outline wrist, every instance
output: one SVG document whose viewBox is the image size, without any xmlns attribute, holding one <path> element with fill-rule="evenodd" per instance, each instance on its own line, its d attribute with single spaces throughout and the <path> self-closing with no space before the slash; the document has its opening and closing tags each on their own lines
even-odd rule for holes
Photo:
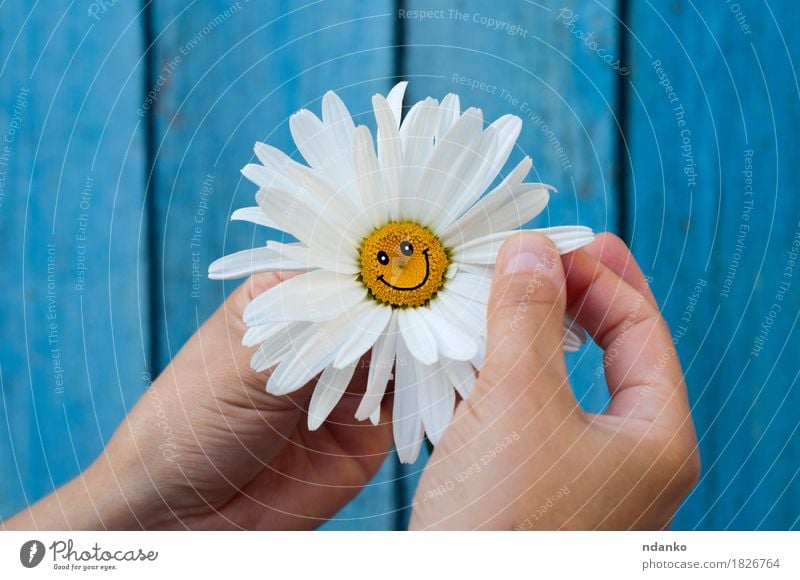
<svg viewBox="0 0 800 580">
<path fill-rule="evenodd" d="M 171 514 L 154 482 L 159 480 L 158 475 L 150 472 L 137 453 L 121 455 L 112 448 L 104 452 L 85 473 L 70 484 L 76 483 L 80 479 L 87 490 L 87 507 L 94 512 L 94 518 L 85 522 L 90 526 L 83 529 L 108 529 L 112 530 L 155 529 L 167 526 L 163 516 Z"/>
<path fill-rule="evenodd" d="M 64 485 L 26 509 L 21 511 L 3 523 L 3 528 L 7 530 L 90 530 L 113 529 L 135 529 L 143 526 L 136 523 L 135 509 L 121 498 L 118 486 L 104 474 L 96 461 L 92 466 Z"/>
</svg>

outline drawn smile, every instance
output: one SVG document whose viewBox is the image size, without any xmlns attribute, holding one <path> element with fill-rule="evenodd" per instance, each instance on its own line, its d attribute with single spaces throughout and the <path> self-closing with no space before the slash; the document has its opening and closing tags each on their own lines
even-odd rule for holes
<svg viewBox="0 0 800 580">
<path fill-rule="evenodd" d="M 377 229 L 362 242 L 359 252 L 360 278 L 368 290 L 370 296 L 379 302 L 396 308 L 417 307 L 426 305 L 442 287 L 450 262 L 447 252 L 439 239 L 426 228 L 412 221 L 390 222 Z"/>
<path fill-rule="evenodd" d="M 409 287 L 399 287 L 387 282 L 383 274 L 379 275 L 377 279 L 390 288 L 400 291 L 414 291 L 424 286 L 428 281 L 430 274 L 430 270 L 429 251 L 427 248 L 421 252 L 425 257 L 425 265 L 426 263 L 425 274 L 423 280 L 415 286 Z"/>
</svg>

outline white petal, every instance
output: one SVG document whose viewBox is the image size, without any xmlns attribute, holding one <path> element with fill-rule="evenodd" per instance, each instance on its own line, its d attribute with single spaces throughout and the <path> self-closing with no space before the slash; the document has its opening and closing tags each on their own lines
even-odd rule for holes
<svg viewBox="0 0 800 580">
<path fill-rule="evenodd" d="M 321 212 L 318 203 L 302 192 L 294 193 L 274 187 L 267 195 L 258 194 L 257 200 L 262 210 L 271 219 L 285 232 L 289 233 L 309 247 L 321 252 L 327 252 L 333 260 L 337 254 L 344 252 L 354 253 L 360 242 L 353 231 L 347 229 L 348 223 L 338 220 L 335 215 L 328 216 Z"/>
<path fill-rule="evenodd" d="M 351 255 L 340 254 L 333 256 L 328 252 L 320 251 L 318 247 L 310 248 L 298 243 L 289 244 L 273 241 L 267 241 L 267 248 L 282 256 L 289 261 L 298 264 L 305 264 L 307 269 L 322 268 L 336 273 L 355 275 L 361 270 Z"/>
<path fill-rule="evenodd" d="M 252 163 L 246 165 L 241 169 L 241 173 L 249 180 L 264 190 L 270 190 L 273 188 L 281 188 L 289 190 L 298 189 L 295 183 L 282 172 L 278 172 L 272 169 L 259 164 Z"/>
<path fill-rule="evenodd" d="M 424 205 L 419 202 L 417 192 L 421 175 L 434 148 L 434 140 L 438 126 L 438 116 L 439 110 L 438 103 L 435 99 L 429 98 L 416 104 L 402 124 L 400 131 L 404 154 L 400 186 L 400 219 L 419 220 L 420 208 Z"/>
<path fill-rule="evenodd" d="M 481 339 L 478 343 L 479 351 L 477 355 L 470 362 L 477 370 L 482 366 L 485 359 L 486 352 L 486 348 L 487 344 L 485 339 Z"/>
<path fill-rule="evenodd" d="M 366 309 L 360 317 L 353 317 L 351 321 L 352 327 L 352 333 L 339 350 L 334 361 L 333 366 L 337 368 L 342 368 L 357 360 L 373 346 L 386 328 L 392 315 L 392 307 L 371 303 L 372 308 Z"/>
<path fill-rule="evenodd" d="M 356 363 L 354 362 L 349 365 L 340 369 L 328 366 L 323 372 L 314 389 L 308 411 L 308 429 L 313 432 L 326 420 L 335 406 L 341 399 L 349 384 L 355 371 Z"/>
<path fill-rule="evenodd" d="M 291 345 L 284 341 L 280 343 L 276 343 L 272 341 L 267 341 L 269 342 L 263 345 L 255 352 L 251 358 L 250 363 L 251 368 L 257 372 L 262 372 L 275 366 L 281 363 L 282 360 L 288 356 L 291 351 Z"/>
<path fill-rule="evenodd" d="M 453 93 L 449 93 L 443 98 L 440 105 L 439 124 L 439 129 L 437 132 L 438 135 L 445 135 L 460 116 L 460 101 L 458 95 Z"/>
<path fill-rule="evenodd" d="M 352 149 L 354 140 L 355 126 L 351 116 L 346 106 L 339 96 L 332 91 L 328 91 L 324 96 L 322 102 L 322 119 L 324 124 L 330 126 L 333 130 L 337 143 L 342 150 L 352 152 Z"/>
<path fill-rule="evenodd" d="M 396 122 L 396 127 L 399 128 L 401 121 L 401 117 L 403 98 L 409 81 L 401 81 L 394 85 L 394 86 L 387 95 L 386 100 Z"/>
<path fill-rule="evenodd" d="M 417 459 L 423 440 L 423 430 L 421 418 L 418 409 L 416 364 L 401 339 L 397 346 L 397 364 L 393 410 L 393 434 L 399 458 L 402 463 L 412 463 Z"/>
<path fill-rule="evenodd" d="M 345 211 L 340 207 L 343 205 L 348 208 L 353 207 L 349 199 L 344 196 L 339 195 L 334 185 L 321 176 L 318 172 L 308 167 L 301 165 L 296 165 L 286 171 L 290 178 L 306 192 L 310 195 L 313 200 L 318 205 L 317 210 L 321 213 L 326 213 L 326 217 L 330 217 L 330 212 L 335 212 L 339 218 Z"/>
<path fill-rule="evenodd" d="M 566 314 L 564 324 L 564 329 L 563 346 L 565 351 L 572 352 L 579 350 L 582 345 L 585 344 L 587 339 L 585 330 L 571 317 Z"/>
<path fill-rule="evenodd" d="M 481 195 L 492 183 L 504 166 L 519 136 L 522 126 L 522 120 L 518 117 L 514 115 L 504 115 L 493 122 L 490 127 L 496 129 L 498 139 L 492 162 L 489 167 L 488 171 L 482 175 L 476 187 L 479 196 Z"/>
<path fill-rule="evenodd" d="M 242 346 L 251 347 L 260 344 L 278 333 L 294 323 L 290 322 L 284 322 L 282 323 L 277 323 L 255 326 L 248 328 L 242 340 Z"/>
<path fill-rule="evenodd" d="M 454 252 L 456 260 L 460 262 L 483 264 L 487 264 L 496 262 L 496 256 L 506 239 L 520 232 L 519 229 L 487 235 L 470 241 L 456 248 Z M 583 226 L 559 226 L 555 227 L 530 230 L 539 232 L 548 236 L 561 254 L 573 251 L 589 243 L 594 239 L 594 235 L 590 228 Z"/>
<path fill-rule="evenodd" d="M 461 265 L 456 262 L 451 262 L 445 274 L 445 280 L 449 280 L 453 279 L 456 274 L 460 271 Z"/>
<path fill-rule="evenodd" d="M 459 187 L 455 190 L 455 194 L 447 198 L 447 211 L 442 212 L 432 224 L 431 228 L 435 231 L 442 231 L 455 221 L 461 214 L 474 204 L 484 191 L 479 183 L 488 170 L 493 162 L 498 145 L 498 133 L 491 125 L 482 135 L 478 145 L 474 150 L 468 167 L 459 171 Z"/>
<path fill-rule="evenodd" d="M 299 322 L 301 323 L 290 323 L 286 325 L 277 324 L 270 327 L 275 331 L 267 336 L 267 332 L 262 332 L 263 336 L 260 347 L 253 355 L 250 362 L 251 367 L 258 372 L 263 371 L 276 365 L 295 348 L 299 347 L 298 341 L 305 331 L 310 327 L 309 323 Z M 256 338 L 255 333 L 248 338 L 248 343 Z M 264 325 L 255 328 L 265 328 Z"/>
<path fill-rule="evenodd" d="M 244 221 L 275 229 L 280 229 L 277 225 L 264 214 L 260 207 L 256 206 L 254 207 L 248 207 L 235 210 L 231 216 L 231 221 Z"/>
<path fill-rule="evenodd" d="M 458 392 L 462 399 L 468 398 L 472 391 L 476 383 L 477 379 L 474 368 L 470 362 L 442 360 L 441 366 L 449 381 Z"/>
<path fill-rule="evenodd" d="M 482 140 L 482 114 L 480 110 L 471 108 L 462 115 L 445 135 L 441 136 L 420 178 L 417 195 L 420 199 L 421 210 L 418 217 L 420 222 L 427 225 L 433 225 L 440 221 L 440 217 L 452 210 L 453 199 L 458 195 L 458 191 L 467 186 L 474 175 L 478 163 L 476 159 L 480 152 L 480 144 Z M 458 215 L 453 215 L 451 219 L 455 219 Z M 440 231 L 444 228 L 434 229 Z"/>
<path fill-rule="evenodd" d="M 533 202 L 526 200 L 522 202 L 518 198 L 529 195 L 528 190 L 548 189 L 553 190 L 551 186 L 543 184 L 523 184 L 522 181 L 531 169 L 532 163 L 530 157 L 525 157 L 503 180 L 500 184 L 475 204 L 444 231 L 440 237 L 443 242 L 450 246 L 458 245 L 473 238 L 503 230 L 513 229 L 535 217 L 535 215 L 521 222 L 524 213 L 537 213 L 526 207 Z M 511 215 L 496 216 L 502 210 Z M 511 224 L 499 227 L 501 222 Z M 543 201 L 546 205 L 547 198 Z"/>
<path fill-rule="evenodd" d="M 455 404 L 455 391 L 448 381 L 444 372 L 439 365 L 428 367 L 418 364 L 417 371 L 418 375 L 417 379 L 419 383 L 417 389 L 418 403 L 423 425 L 428 437 L 433 444 L 437 444 L 452 418 Z"/>
<path fill-rule="evenodd" d="M 289 122 L 290 131 L 296 146 L 307 163 L 312 167 L 324 171 L 329 162 L 331 139 L 332 135 L 328 132 L 320 119 L 307 109 L 302 109 L 291 115 Z"/>
<path fill-rule="evenodd" d="M 584 328 L 575 320 L 569 315 L 565 315 L 565 328 L 568 328 L 579 340 L 583 344 L 587 342 L 587 334 Z"/>
<path fill-rule="evenodd" d="M 270 376 L 267 385 L 267 391 L 276 395 L 284 395 L 300 389 L 325 368 L 331 364 L 336 353 L 349 334 L 350 330 L 349 315 L 344 315 L 332 320 L 312 325 L 301 333 L 294 342 L 297 344 L 281 362 Z"/>
<path fill-rule="evenodd" d="M 316 213 L 336 228 L 345 231 L 349 234 L 348 238 L 359 240 L 368 234 L 371 228 L 363 211 L 360 197 L 355 183 L 348 182 L 348 187 L 344 189 L 336 189 L 315 171 L 300 165 L 288 169 L 289 176 L 308 193 L 313 200 L 313 205 L 316 209 Z"/>
<path fill-rule="evenodd" d="M 356 129 L 355 157 L 358 186 L 363 206 L 370 224 L 374 228 L 380 227 L 389 221 L 389 204 L 387 203 L 383 177 L 375 150 L 371 134 L 368 128 L 361 126 Z"/>
<path fill-rule="evenodd" d="M 381 95 L 373 95 L 372 102 L 378 129 L 378 157 L 384 179 L 385 193 L 389 206 L 390 217 L 394 219 L 399 212 L 400 186 L 400 178 L 402 167 L 402 147 L 398 129 L 394 115 L 389 105 Z"/>
<path fill-rule="evenodd" d="M 486 335 L 486 303 L 477 301 L 458 294 L 447 288 L 438 293 L 436 298 L 437 308 L 441 308 L 446 317 L 463 328 L 465 332 L 476 339 Z"/>
<path fill-rule="evenodd" d="M 403 341 L 411 354 L 424 364 L 432 364 L 436 362 L 438 357 L 437 352 L 437 344 L 436 339 L 427 324 L 424 318 L 417 308 L 405 308 L 398 311 L 398 325 Z"/>
<path fill-rule="evenodd" d="M 547 204 L 549 200 L 548 186 L 541 184 L 523 184 L 515 187 L 509 198 L 503 206 L 496 206 L 489 201 L 484 208 L 483 203 L 487 198 L 480 200 L 472 209 L 479 208 L 476 212 L 462 217 L 447 230 L 454 232 L 454 236 L 441 238 L 444 243 L 452 246 L 461 244 L 466 240 L 474 239 L 495 233 L 518 228 L 540 214 Z"/>
<path fill-rule="evenodd" d="M 420 171 L 434 147 L 434 140 L 437 135 L 438 127 L 439 103 L 434 99 L 429 97 L 414 105 L 400 127 L 400 134 L 403 145 L 404 164 L 407 168 L 410 164 Z M 406 185 L 415 185 L 413 181 Z"/>
<path fill-rule="evenodd" d="M 591 229 L 585 226 L 554 226 L 556 227 L 532 229 L 532 230 L 547 235 L 555 245 L 557 250 L 561 254 L 565 254 L 571 252 L 591 243 L 594 239 L 595 235 Z"/>
<path fill-rule="evenodd" d="M 380 404 L 375 410 L 369 417 L 370 422 L 374 425 L 376 426 L 380 424 L 381 409 Z"/>
<path fill-rule="evenodd" d="M 342 275 L 325 270 L 315 270 L 286 280 L 254 298 L 245 310 L 243 320 L 248 326 L 261 325 L 272 322 L 295 321 L 324 321 L 333 319 L 366 302 L 366 291 L 361 283 L 357 281 L 351 276 Z"/>
<path fill-rule="evenodd" d="M 333 168 L 342 181 L 338 183 L 337 194 L 340 201 L 348 200 L 356 210 L 361 210 L 359 197 L 355 179 L 355 160 L 353 151 L 356 127 L 351 116 L 344 103 L 334 91 L 328 91 L 322 99 L 322 123 L 331 130 L 339 151 L 337 167 Z M 364 221 L 364 217 L 360 211 L 356 211 L 349 217 L 357 221 Z"/>
<path fill-rule="evenodd" d="M 501 182 L 499 185 L 490 192 L 471 208 L 444 232 L 443 237 L 450 235 L 455 231 L 462 228 L 463 220 L 474 214 L 482 212 L 489 213 L 491 209 L 502 206 L 512 198 L 512 193 L 514 188 L 522 183 L 524 179 L 530 171 L 533 163 L 531 158 L 526 155 L 515 167 Z"/>
<path fill-rule="evenodd" d="M 576 335 L 569 330 L 565 328 L 564 333 L 562 344 L 564 352 L 575 352 L 579 350 L 582 344 Z"/>
<path fill-rule="evenodd" d="M 421 315 L 425 318 L 426 324 L 435 337 L 437 352 L 442 356 L 453 360 L 468 361 L 477 354 L 477 345 L 475 341 L 456 321 L 449 318 L 435 299 L 428 308 L 419 308 Z"/>
<path fill-rule="evenodd" d="M 209 278 L 215 280 L 223 280 L 243 277 L 258 272 L 287 271 L 295 270 L 300 271 L 309 269 L 308 263 L 294 262 L 266 247 L 240 251 L 215 260 L 209 267 Z"/>
<path fill-rule="evenodd" d="M 492 277 L 494 273 L 494 264 L 477 264 L 459 263 L 459 272 L 470 273 L 482 277 Z"/>
<path fill-rule="evenodd" d="M 470 299 L 486 304 L 488 301 L 492 283 L 492 277 L 491 273 L 484 273 L 480 275 L 467 272 L 460 272 L 447 283 L 447 289 L 450 291 Z"/>
<path fill-rule="evenodd" d="M 355 174 L 352 156 L 352 145 L 345 147 L 341 146 L 337 140 L 333 127 L 325 124 L 310 111 L 304 109 L 299 111 L 290 117 L 290 128 L 292 136 L 299 150 L 310 166 L 339 190 L 347 191 L 352 199 L 350 192 L 355 185 Z"/>
<path fill-rule="evenodd" d="M 384 333 L 377 341 L 372 350 L 366 390 L 355 414 L 356 419 L 363 420 L 367 417 L 379 412 L 380 404 L 385 392 L 395 360 L 398 333 L 397 328 L 397 314 L 393 312 L 389 323 Z"/>
<path fill-rule="evenodd" d="M 277 174 L 284 175 L 289 167 L 300 164 L 295 161 L 278 148 L 272 146 L 262 142 L 255 142 L 254 151 L 257 157 L 262 164 Z"/>
</svg>

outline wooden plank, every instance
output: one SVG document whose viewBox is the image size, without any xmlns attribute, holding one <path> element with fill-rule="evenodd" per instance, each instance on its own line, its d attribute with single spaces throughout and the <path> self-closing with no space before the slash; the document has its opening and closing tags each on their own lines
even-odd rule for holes
<svg viewBox="0 0 800 580">
<path fill-rule="evenodd" d="M 155 115 L 155 174 L 149 190 L 155 201 L 156 278 L 153 285 L 157 301 L 157 362 L 161 368 L 239 282 L 223 283 L 206 280 L 207 265 L 221 255 L 263 244 L 272 232 L 228 219 L 234 209 L 254 205 L 255 187 L 240 176 L 240 168 L 255 159 L 252 150 L 255 141 L 265 141 L 290 153 L 295 151 L 288 129 L 288 116 L 303 106 L 319 112 L 322 95 L 329 89 L 337 90 L 359 122 L 374 126 L 369 99 L 376 92 L 389 90 L 395 55 L 387 40 L 393 37 L 394 21 L 389 0 L 367 3 L 352 3 L 314 2 L 249 3 L 243 2 L 158 2 L 153 5 L 155 48 L 155 76 L 165 78 L 150 105 Z M 395 526 L 393 484 L 396 460 L 393 456 L 369 488 L 326 527 L 387 529 Z"/>
<path fill-rule="evenodd" d="M 570 9 L 557 2 L 538 3 L 522 1 L 488 3 L 472 0 L 455 3 L 443 1 L 411 0 L 398 16 L 405 28 L 404 76 L 411 81 L 409 92 L 414 101 L 429 95 L 440 98 L 451 91 L 460 94 L 462 107 L 476 106 L 482 109 L 485 120 L 491 121 L 505 114 L 516 114 L 523 119 L 522 135 L 506 169 L 513 167 L 525 154 L 534 159 L 534 167 L 529 180 L 549 182 L 558 189 L 544 214 L 529 224 L 533 227 L 579 223 L 600 230 L 619 231 L 616 153 L 619 132 L 616 120 L 617 87 L 624 67 L 618 45 L 617 1 L 583 2 Z M 585 408 L 596 412 L 606 406 L 608 398 L 602 375 L 601 352 L 591 344 L 578 353 L 567 355 L 574 390 Z M 419 465 L 407 471 L 406 498 L 408 503 L 419 473 Z"/>
<path fill-rule="evenodd" d="M 137 6 L 122 3 L 91 15 L 85 5 L 72 4 L 63 11 L 52 6 L 5 3 L 0 7 L 0 228 L 3 238 L 0 264 L 6 275 L 0 302 L 0 325 L 4 330 L 4 342 L 0 352 L 0 473 L 0 518 L 13 513 L 77 474 L 94 459 L 125 413 L 142 392 L 149 333 L 147 295 L 140 292 L 146 271 L 141 269 L 140 228 L 144 191 L 144 152 L 141 123 L 135 112 L 140 100 L 143 72 L 140 62 L 142 33 Z"/>
<path fill-rule="evenodd" d="M 797 529 L 800 516 L 800 482 L 796 463 L 800 444 L 796 414 L 800 398 L 797 384 L 799 339 L 797 324 L 800 301 L 794 260 L 789 253 L 800 245 L 800 202 L 795 192 L 800 175 L 800 156 L 794 128 L 800 125 L 799 91 L 795 63 L 800 53 L 800 39 L 785 16 L 796 12 L 796 5 L 787 1 L 760 3 L 744 1 L 733 3 L 705 4 L 678 2 L 655 6 L 647 2 L 631 2 L 632 75 L 629 80 L 630 222 L 634 251 L 655 276 L 653 286 L 671 325 L 686 373 L 700 439 L 704 468 L 700 484 L 679 513 L 674 527 L 693 529 Z"/>
</svg>

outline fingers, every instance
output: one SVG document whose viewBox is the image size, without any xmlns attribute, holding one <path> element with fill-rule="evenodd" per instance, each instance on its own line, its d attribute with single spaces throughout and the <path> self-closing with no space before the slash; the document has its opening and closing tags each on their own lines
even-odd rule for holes
<svg viewBox="0 0 800 580">
<path fill-rule="evenodd" d="M 591 255 L 601 263 L 605 265 L 625 281 L 628 285 L 642 293 L 653 305 L 657 307 L 657 303 L 646 278 L 624 241 L 614 234 L 608 232 L 604 232 L 597 235 L 594 241 L 582 249 Z"/>
<path fill-rule="evenodd" d="M 248 328 L 243 321 L 243 313 L 252 300 L 257 296 L 296 274 L 292 273 L 268 272 L 253 275 L 232 292 L 225 302 L 200 330 L 212 341 L 216 343 L 222 340 L 226 343 L 222 349 L 215 370 L 231 373 L 244 384 L 258 391 L 264 391 L 267 378 L 267 373 L 257 372 L 251 369 L 250 360 L 257 347 L 248 348 L 242 345 L 242 339 Z"/>
<path fill-rule="evenodd" d="M 258 373 L 250 368 L 250 359 L 254 349 L 242 346 L 242 339 L 247 328 L 242 319 L 242 312 L 255 294 L 266 290 L 282 280 L 282 275 L 268 273 L 253 276 L 235 290 L 217 311 L 198 330 L 183 347 L 159 379 L 162 383 L 167 382 L 179 400 L 179 407 L 191 410 L 197 425 L 204 423 L 214 427 L 216 442 L 225 437 L 230 439 L 225 460 L 238 460 L 240 465 L 252 469 L 252 458 L 266 463 L 284 444 L 289 434 L 303 416 L 303 407 L 311 392 L 310 387 L 299 391 L 291 397 L 276 397 L 266 392 L 266 373 Z M 202 428 L 195 428 L 196 437 L 201 437 Z"/>
<path fill-rule="evenodd" d="M 508 239 L 499 253 L 488 308 L 488 321 L 487 354 L 480 372 L 483 379 L 478 385 L 493 385 L 491 396 L 514 402 L 525 388 L 525 396 L 544 405 L 559 402 L 569 404 L 570 408 L 576 404 L 567 383 L 562 346 L 565 303 L 564 274 L 558 252 L 546 236 L 532 232 L 525 232 Z"/>
<path fill-rule="evenodd" d="M 606 377 L 612 400 L 608 413 L 652 420 L 674 417 L 684 418 L 688 406 L 683 376 L 669 330 L 658 309 L 646 294 L 635 289 L 613 271 L 586 252 L 578 251 L 564 257 L 568 293 L 571 297 L 570 312 L 604 350 L 604 362 Z M 628 263 L 628 278 L 635 282 L 639 281 L 639 276 Z M 611 260 L 618 267 L 621 262 Z"/>
</svg>

